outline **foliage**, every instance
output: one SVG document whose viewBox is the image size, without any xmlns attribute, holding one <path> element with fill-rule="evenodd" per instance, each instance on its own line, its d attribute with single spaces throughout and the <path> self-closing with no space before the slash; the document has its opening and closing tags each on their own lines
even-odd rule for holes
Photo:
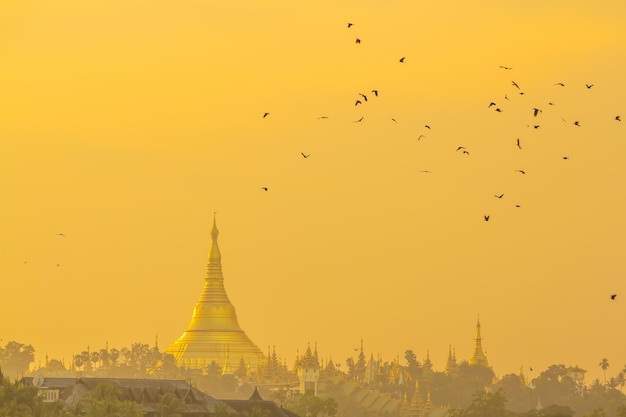
<svg viewBox="0 0 626 417">
<path fill-rule="evenodd" d="M 331 397 L 323 399 L 315 395 L 311 392 L 308 392 L 300 396 L 298 403 L 288 409 L 303 417 L 332 417 L 336 415 L 338 410 L 338 403 Z"/>
<path fill-rule="evenodd" d="M 512 415 L 505 407 L 507 401 L 501 390 L 494 393 L 480 391 L 474 394 L 472 401 L 466 409 L 462 410 L 456 410 L 453 415 L 453 417 L 503 417 Z"/>
<path fill-rule="evenodd" d="M 17 378 L 24 375 L 28 371 L 30 364 L 34 362 L 34 348 L 30 345 L 26 345 L 13 341 L 8 341 L 4 348 L 0 347 L 0 366 L 2 369 L 4 374 L 13 378 Z"/>
</svg>

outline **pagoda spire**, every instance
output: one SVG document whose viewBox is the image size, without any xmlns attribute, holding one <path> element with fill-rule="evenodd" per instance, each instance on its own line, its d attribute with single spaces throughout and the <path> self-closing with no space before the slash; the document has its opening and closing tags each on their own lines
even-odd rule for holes
<svg viewBox="0 0 626 417">
<path fill-rule="evenodd" d="M 192 317 L 185 332 L 165 351 L 175 356 L 178 365 L 190 368 L 202 368 L 214 361 L 219 364 L 224 363 L 225 355 L 224 346 L 228 346 L 228 353 L 239 356 L 243 355 L 245 361 L 258 366 L 263 357 L 262 351 L 253 343 L 239 326 L 235 310 L 225 290 L 220 250 L 218 244 L 219 233 L 214 212 L 213 222 L 210 234 L 211 238 L 206 275 L 204 281 L 204 287 L 198 301 L 194 307 Z"/>
<path fill-rule="evenodd" d="M 481 325 L 478 317 L 476 328 L 476 334 L 474 350 L 472 356 L 469 361 L 469 365 L 477 365 L 488 366 L 487 358 L 483 351 L 482 346 L 482 340 L 480 331 Z"/>
</svg>

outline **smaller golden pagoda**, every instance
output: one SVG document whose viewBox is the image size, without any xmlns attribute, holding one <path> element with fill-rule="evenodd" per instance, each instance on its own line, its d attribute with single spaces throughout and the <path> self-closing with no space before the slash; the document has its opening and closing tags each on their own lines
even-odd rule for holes
<svg viewBox="0 0 626 417">
<path fill-rule="evenodd" d="M 487 367 L 488 365 L 486 356 L 483 351 L 482 346 L 482 340 L 480 330 L 481 324 L 478 318 L 476 328 L 476 334 L 474 351 L 469 361 L 468 361 L 470 365 L 481 365 Z"/>
<path fill-rule="evenodd" d="M 201 369 L 215 362 L 227 372 L 230 368 L 229 356 L 240 357 L 252 369 L 257 369 L 263 358 L 262 352 L 249 338 L 239 326 L 234 307 L 225 291 L 221 262 L 221 255 L 217 241 L 219 233 L 214 219 L 211 234 L 212 240 L 208 256 L 208 264 L 202 293 L 193 311 L 192 317 L 186 331 L 171 345 L 167 348 L 166 352 L 175 356 L 177 365 L 188 368 Z"/>
</svg>

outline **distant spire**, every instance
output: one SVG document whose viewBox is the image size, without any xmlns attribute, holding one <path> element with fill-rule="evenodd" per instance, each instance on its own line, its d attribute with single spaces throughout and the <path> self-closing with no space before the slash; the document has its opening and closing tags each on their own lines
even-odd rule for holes
<svg viewBox="0 0 626 417">
<path fill-rule="evenodd" d="M 218 238 L 219 232 L 216 225 L 215 213 L 214 215 L 214 219 L 211 231 L 211 239 L 212 239 L 208 256 L 208 262 L 206 278 L 208 280 L 212 279 L 223 280 L 222 268 L 221 263 L 221 255 L 218 244 Z"/>
<path fill-rule="evenodd" d="M 158 333 L 155 333 L 155 343 L 154 347 L 157 351 L 158 349 Z"/>
<path fill-rule="evenodd" d="M 473 354 L 469 361 L 469 365 L 477 365 L 488 366 L 487 358 L 483 351 L 482 346 L 482 340 L 480 331 L 481 325 L 478 317 L 476 328 L 476 334 L 474 350 Z"/>
</svg>

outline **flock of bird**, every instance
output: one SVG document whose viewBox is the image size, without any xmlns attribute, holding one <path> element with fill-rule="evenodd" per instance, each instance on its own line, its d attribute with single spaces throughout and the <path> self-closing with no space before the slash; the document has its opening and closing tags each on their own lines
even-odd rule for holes
<svg viewBox="0 0 626 417">
<path fill-rule="evenodd" d="M 543 109 L 538 106 L 529 107 L 529 116 L 533 122 L 526 125 L 527 128 L 536 130 L 541 128 L 541 124 L 536 122 L 542 117 Z M 509 93 L 502 95 L 505 102 L 501 105 L 497 104 L 496 100 L 489 101 L 487 108 L 499 113 L 506 112 L 506 103 L 512 102 L 513 93 Z M 359 92 L 353 103 L 353 107 L 358 107 L 363 105 L 371 99 L 367 94 Z M 510 85 L 514 88 L 513 92 L 520 96 L 526 96 L 526 93 L 518 82 L 512 79 Z M 470 157 L 470 150 L 463 146 L 458 146 L 455 151 L 464 156 Z M 515 139 L 514 145 L 520 152 L 523 148 L 521 139 L 519 137 Z M 509 72 L 514 70 L 512 67 L 500 65 L 498 69 Z M 483 222 L 489 222 L 493 217 L 489 214 L 484 214 L 482 218 Z M 566 84 L 562 82 L 557 82 L 553 84 L 555 88 L 565 88 Z M 593 83 L 585 83 L 583 89 L 590 90 L 596 85 Z M 380 92 L 377 88 L 369 90 L 374 97 L 378 97 Z M 513 169 L 513 171 L 522 175 L 526 175 L 526 169 Z M 363 40 L 359 37 L 355 37 L 355 45 L 363 45 Z M 403 64 L 407 63 L 405 55 L 397 60 L 398 64 Z M 575 120 L 570 123 L 578 128 L 582 126 L 579 120 Z M 498 193 L 493 196 L 498 199 L 504 199 L 505 193 Z M 417 135 L 417 141 L 426 138 L 425 132 Z M 621 122 L 621 115 L 613 115 L 613 120 Z M 354 123 L 360 123 L 364 121 L 364 116 L 352 121 Z M 355 24 L 351 22 L 346 24 L 348 29 L 354 28 Z M 432 174 L 432 171 L 425 169 L 419 172 L 426 174 Z M 312 155 L 301 152 L 301 156 L 306 159 Z M 560 158 L 565 161 L 569 160 L 569 156 L 564 155 Z M 265 186 L 260 188 L 265 192 L 269 191 L 269 187 Z M 612 294 L 610 297 L 611 301 L 616 299 L 617 294 Z M 555 106 L 555 102 L 548 101 L 547 106 Z M 265 112 L 262 117 L 267 118 L 271 113 Z M 329 117 L 325 115 L 317 118 L 319 119 L 326 119 Z M 514 208 L 521 208 L 521 204 L 514 204 Z M 431 126 L 427 124 L 423 128 L 430 130 Z M 397 119 L 393 118 L 390 120 L 397 124 Z M 568 123 L 567 120 L 561 117 L 562 122 Z"/>
</svg>

